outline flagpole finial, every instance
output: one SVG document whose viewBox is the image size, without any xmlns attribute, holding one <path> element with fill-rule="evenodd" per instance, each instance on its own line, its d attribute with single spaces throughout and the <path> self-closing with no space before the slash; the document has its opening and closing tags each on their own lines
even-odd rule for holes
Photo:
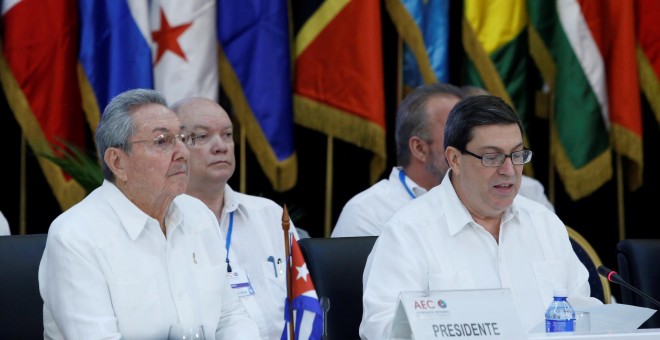
<svg viewBox="0 0 660 340">
<path fill-rule="evenodd" d="M 289 230 L 290 228 L 290 218 L 286 204 L 285 203 L 283 207 L 282 222 L 282 227 L 284 235 L 285 247 L 285 253 L 287 261 L 286 266 L 287 297 L 288 305 L 288 311 L 287 311 L 290 321 L 288 326 L 289 330 L 289 340 L 295 340 L 294 325 L 292 300 L 293 300 L 292 294 L 291 261 L 291 247 Z"/>
<path fill-rule="evenodd" d="M 284 204 L 283 208 L 282 223 L 282 227 L 284 231 L 288 233 L 288 232 L 290 228 L 290 218 L 286 204 Z"/>
</svg>

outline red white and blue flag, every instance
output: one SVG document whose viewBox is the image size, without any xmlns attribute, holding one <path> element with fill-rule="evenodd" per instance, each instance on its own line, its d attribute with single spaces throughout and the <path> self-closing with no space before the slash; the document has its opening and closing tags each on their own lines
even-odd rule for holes
<svg viewBox="0 0 660 340">
<path fill-rule="evenodd" d="M 321 339 L 323 328 L 323 314 L 316 291 L 303 256 L 295 237 L 291 237 L 291 261 L 290 274 L 292 298 L 292 303 L 294 323 L 294 332 L 296 340 L 303 339 Z M 289 340 L 289 322 L 291 321 L 288 313 L 290 306 L 287 298 L 284 309 L 285 327 L 282 333 L 281 340 Z"/>
</svg>

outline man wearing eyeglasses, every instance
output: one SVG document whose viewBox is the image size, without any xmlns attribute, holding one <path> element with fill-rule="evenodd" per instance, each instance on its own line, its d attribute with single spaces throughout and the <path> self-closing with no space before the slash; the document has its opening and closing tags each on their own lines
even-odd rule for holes
<svg viewBox="0 0 660 340">
<path fill-rule="evenodd" d="M 121 93 L 107 105 L 97 129 L 96 142 L 104 178 L 102 186 L 91 193 L 82 201 L 62 214 L 51 224 L 39 271 L 40 292 L 44 302 L 44 338 L 52 339 L 167 339 L 170 326 L 203 327 L 205 338 L 259 339 L 256 326 L 248 317 L 242 305 L 226 284 L 223 259 L 225 254 L 224 241 L 215 218 L 202 202 L 184 194 L 188 183 L 188 146 L 194 143 L 174 113 L 168 108 L 164 98 L 157 91 L 137 89 Z"/>
<path fill-rule="evenodd" d="M 190 146 L 190 180 L 186 193 L 200 199 L 215 215 L 220 226 L 219 230 L 225 236 L 226 242 L 223 247 L 227 249 L 227 256 L 222 258 L 226 263 L 226 270 L 230 286 L 243 303 L 249 315 L 257 323 L 261 339 L 280 339 L 284 328 L 284 304 L 287 294 L 285 265 L 286 259 L 284 235 L 281 224 L 283 209 L 270 199 L 249 195 L 234 191 L 227 183 L 235 171 L 235 163 L 233 125 L 228 115 L 222 107 L 212 100 L 199 97 L 188 97 L 171 106 L 196 141 L 194 146 Z M 298 238 L 297 230 L 292 225 L 288 235 Z"/>
<path fill-rule="evenodd" d="M 589 297 L 588 273 L 573 251 L 563 222 L 552 212 L 540 204 L 518 194 L 524 165 L 532 160 L 532 151 L 523 149 L 522 125 L 517 114 L 499 98 L 491 96 L 473 96 L 461 100 L 450 112 L 444 132 L 444 153 L 450 168 L 441 184 L 401 209 L 387 222 L 368 259 L 363 280 L 363 315 L 360 331 L 362 339 L 384 339 L 390 337 L 398 295 L 402 291 L 413 291 L 510 288 L 522 323 L 528 331 L 543 320 L 545 309 L 552 299 L 553 288 L 565 288 L 573 306 L 601 303 Z"/>
</svg>

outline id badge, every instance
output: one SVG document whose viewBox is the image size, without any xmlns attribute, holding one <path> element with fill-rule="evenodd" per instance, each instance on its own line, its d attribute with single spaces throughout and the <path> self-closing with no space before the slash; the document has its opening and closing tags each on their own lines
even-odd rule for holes
<svg viewBox="0 0 660 340">
<path fill-rule="evenodd" d="M 239 266 L 232 266 L 232 272 L 227 272 L 227 277 L 230 285 L 233 291 L 236 292 L 239 297 L 249 296 L 255 294 L 254 290 L 247 274 L 243 268 Z"/>
</svg>

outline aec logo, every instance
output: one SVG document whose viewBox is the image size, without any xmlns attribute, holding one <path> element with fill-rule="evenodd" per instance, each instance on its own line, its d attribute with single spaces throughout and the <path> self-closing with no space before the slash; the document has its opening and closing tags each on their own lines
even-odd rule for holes
<svg viewBox="0 0 660 340">
<path fill-rule="evenodd" d="M 428 299 L 426 300 L 415 300 L 414 305 L 414 309 L 417 310 L 433 310 L 438 308 L 443 309 L 447 308 L 447 304 L 444 300 L 440 299 L 436 301 Z"/>
</svg>

